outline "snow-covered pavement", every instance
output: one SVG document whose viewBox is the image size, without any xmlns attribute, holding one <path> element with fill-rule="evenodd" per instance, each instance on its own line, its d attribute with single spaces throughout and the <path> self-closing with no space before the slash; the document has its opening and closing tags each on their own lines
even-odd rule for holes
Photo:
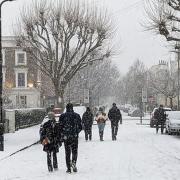
<svg viewBox="0 0 180 180">
<path fill-rule="evenodd" d="M 85 142 L 83 131 L 80 135 L 79 154 L 77 166 L 79 171 L 75 174 L 66 174 L 66 170 L 64 154 L 64 147 L 62 146 L 58 154 L 59 170 L 52 173 L 47 172 L 46 159 L 46 155 L 42 150 L 41 144 L 35 145 L 30 148 L 1 161 L 0 162 L 0 180 L 179 180 L 180 174 L 180 137 L 157 134 L 155 134 L 155 129 L 149 128 L 149 126 L 139 125 L 135 124 L 140 120 L 133 120 L 129 121 L 125 121 L 120 127 L 117 141 L 111 141 L 111 131 L 109 121 L 105 128 L 105 134 L 104 141 L 100 143 L 98 136 L 98 130 L 96 125 L 93 126 L 93 140 L 90 142 Z M 14 134 L 7 134 L 5 137 L 5 152 L 0 152 L 0 159 L 21 147 L 35 142 L 39 137 L 38 131 L 39 127 L 36 126 L 31 128 L 20 130 Z"/>
</svg>

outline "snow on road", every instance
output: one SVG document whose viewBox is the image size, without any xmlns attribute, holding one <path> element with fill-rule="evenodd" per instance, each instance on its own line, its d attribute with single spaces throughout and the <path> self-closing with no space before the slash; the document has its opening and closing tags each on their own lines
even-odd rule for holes
<svg viewBox="0 0 180 180">
<path fill-rule="evenodd" d="M 97 125 L 93 125 L 93 140 L 90 142 L 85 142 L 83 131 L 80 135 L 79 154 L 77 166 L 78 168 L 78 173 L 74 174 L 66 174 L 66 170 L 64 154 L 64 147 L 62 146 L 58 154 L 59 170 L 52 173 L 47 172 L 46 159 L 46 153 L 43 152 L 40 144 L 34 146 L 7 159 L 0 162 L 0 180 L 179 180 L 180 174 L 180 137 L 157 134 L 155 134 L 155 129 L 149 128 L 149 126 L 137 125 L 135 120 L 133 121 L 126 121 L 119 127 L 118 141 L 111 141 L 111 132 L 110 125 L 108 122 L 105 128 L 105 137 L 103 142 L 99 141 Z M 29 137 L 24 136 L 23 142 Z M 33 131 L 37 131 L 38 127 L 36 126 Z M 38 139 L 38 135 L 34 132 L 33 137 L 35 133 Z M 3 156 L 0 152 L 0 158 Z"/>
</svg>

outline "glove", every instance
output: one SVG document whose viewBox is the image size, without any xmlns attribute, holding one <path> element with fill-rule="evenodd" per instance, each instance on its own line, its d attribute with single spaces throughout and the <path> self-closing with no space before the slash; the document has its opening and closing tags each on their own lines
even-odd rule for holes
<svg viewBox="0 0 180 180">
<path fill-rule="evenodd" d="M 50 143 L 49 139 L 47 137 L 42 141 L 42 145 L 46 145 Z"/>
</svg>

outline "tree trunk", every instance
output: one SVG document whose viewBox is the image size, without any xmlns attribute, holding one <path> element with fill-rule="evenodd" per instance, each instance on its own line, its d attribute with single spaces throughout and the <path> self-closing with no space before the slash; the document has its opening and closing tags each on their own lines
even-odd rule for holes
<svg viewBox="0 0 180 180">
<path fill-rule="evenodd" d="M 167 106 L 167 97 L 165 95 L 165 106 Z"/>
<path fill-rule="evenodd" d="M 173 98 L 172 97 L 168 98 L 170 99 L 170 106 L 172 110 L 173 107 Z"/>
<path fill-rule="evenodd" d="M 62 108 L 63 111 L 65 106 L 64 103 L 64 89 L 61 90 L 57 87 L 55 87 L 55 91 L 56 101 L 56 106 Z"/>
</svg>

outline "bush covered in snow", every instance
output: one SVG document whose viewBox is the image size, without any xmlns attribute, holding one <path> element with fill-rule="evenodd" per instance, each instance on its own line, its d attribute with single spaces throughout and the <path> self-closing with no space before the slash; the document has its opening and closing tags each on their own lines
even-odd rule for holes
<svg viewBox="0 0 180 180">
<path fill-rule="evenodd" d="M 24 109 L 16 109 L 15 112 L 15 126 L 17 131 L 18 129 L 28 127 L 39 124 L 41 123 L 43 119 L 46 114 L 46 110 L 42 108 L 33 109 L 31 108 L 28 108 Z"/>
</svg>

